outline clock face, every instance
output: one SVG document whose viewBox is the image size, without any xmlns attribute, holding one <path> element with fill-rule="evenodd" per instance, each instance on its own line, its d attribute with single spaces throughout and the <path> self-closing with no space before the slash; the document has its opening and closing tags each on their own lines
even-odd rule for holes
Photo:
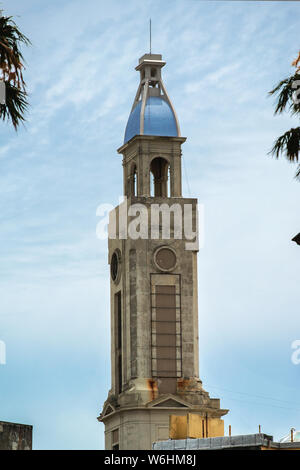
<svg viewBox="0 0 300 470">
<path fill-rule="evenodd" d="M 119 258 L 117 252 L 114 252 L 111 259 L 111 276 L 113 281 L 116 281 L 118 277 L 119 267 Z"/>
</svg>

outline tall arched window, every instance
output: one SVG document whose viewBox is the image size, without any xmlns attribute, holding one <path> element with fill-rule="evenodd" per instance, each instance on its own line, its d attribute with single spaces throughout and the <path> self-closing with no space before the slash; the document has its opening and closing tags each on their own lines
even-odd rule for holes
<svg viewBox="0 0 300 470">
<path fill-rule="evenodd" d="M 133 196 L 137 196 L 137 168 L 135 163 L 134 163 L 131 168 L 130 177 L 130 195 Z"/>
<path fill-rule="evenodd" d="M 158 197 L 168 197 L 168 174 L 169 164 L 167 160 L 161 157 L 157 157 L 152 160 L 150 168 L 151 182 L 151 196 Z"/>
</svg>

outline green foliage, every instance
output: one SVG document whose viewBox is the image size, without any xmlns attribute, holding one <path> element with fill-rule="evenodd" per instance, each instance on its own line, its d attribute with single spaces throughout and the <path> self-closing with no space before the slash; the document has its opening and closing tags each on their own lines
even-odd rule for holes
<svg viewBox="0 0 300 470">
<path fill-rule="evenodd" d="M 298 94 L 299 97 L 300 83 L 300 74 L 296 73 L 296 74 L 292 76 L 281 81 L 274 89 L 269 92 L 270 95 L 277 95 L 277 103 L 275 109 L 275 114 L 279 114 L 286 110 L 287 106 L 289 111 L 293 114 L 300 113 L 300 104 L 295 102 L 294 97 Z M 299 83 L 297 87 L 297 82 Z"/>
<path fill-rule="evenodd" d="M 21 122 L 25 120 L 24 116 L 28 105 L 27 98 L 26 85 L 24 81 L 22 72 L 24 68 L 23 62 L 24 60 L 20 47 L 23 45 L 30 45 L 29 39 L 20 32 L 12 17 L 0 17 L 0 72 L 2 75 L 0 79 L 4 81 L 6 86 L 6 105 L 0 105 L 0 117 L 4 120 L 10 120 L 16 130 Z"/>
<path fill-rule="evenodd" d="M 10 119 L 15 129 L 17 129 L 18 125 L 25 120 L 24 115 L 28 106 L 28 103 L 26 97 L 26 92 L 7 81 L 6 84 L 6 105 L 0 105 L 0 116 L 3 120 Z"/>
<path fill-rule="evenodd" d="M 271 152 L 277 159 L 280 154 L 284 152 L 287 159 L 292 162 L 298 162 L 299 153 L 300 131 L 300 127 L 296 128 L 292 128 L 276 140 Z"/>
<path fill-rule="evenodd" d="M 300 76 L 298 68 L 295 74 L 281 81 L 274 89 L 269 92 L 270 95 L 275 95 L 277 98 L 275 109 L 275 114 L 279 114 L 287 110 L 292 115 L 300 115 Z M 279 137 L 278 137 L 273 146 L 270 153 L 278 159 L 280 155 L 284 155 L 290 162 L 296 163 L 299 161 L 300 145 L 300 127 L 291 129 Z M 300 164 L 298 167 L 295 177 L 300 180 Z M 295 61 L 293 65 L 297 62 Z"/>
</svg>

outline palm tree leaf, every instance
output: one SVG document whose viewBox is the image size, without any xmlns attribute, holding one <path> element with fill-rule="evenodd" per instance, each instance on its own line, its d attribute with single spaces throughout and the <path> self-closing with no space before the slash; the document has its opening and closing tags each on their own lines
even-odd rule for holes
<svg viewBox="0 0 300 470">
<path fill-rule="evenodd" d="M 292 162 L 298 162 L 299 158 L 300 144 L 300 127 L 296 128 L 293 128 L 288 131 L 277 139 L 274 144 L 273 147 L 269 153 L 279 159 L 280 154 L 284 154 L 287 159 Z"/>
<path fill-rule="evenodd" d="M 0 119 L 6 120 L 10 120 L 16 130 L 21 122 L 24 122 L 25 118 L 24 116 L 28 106 L 26 89 L 26 85 L 23 78 L 22 71 L 24 67 L 23 63 L 24 59 L 20 48 L 22 44 L 29 45 L 30 43 L 29 39 L 20 32 L 12 18 L 12 17 L 1 17 L 0 18 L 0 71 L 6 87 L 6 103 L 0 106 Z"/>
<path fill-rule="evenodd" d="M 22 74 L 22 70 L 24 67 L 23 63 L 24 59 L 20 47 L 21 43 L 29 46 L 30 42 L 28 38 L 20 32 L 12 18 L 13 17 L 0 17 L 0 61 L 4 81 L 7 77 L 7 73 L 14 72 L 16 76 L 13 83 L 15 85 L 22 83 L 23 88 L 25 89 L 25 85 Z"/>
<path fill-rule="evenodd" d="M 287 105 L 292 114 L 300 113 L 300 103 L 297 103 L 295 99 L 295 92 L 299 93 L 298 91 L 300 88 L 300 73 L 295 73 L 294 75 L 285 79 L 278 83 L 278 84 L 274 89 L 269 92 L 269 95 L 277 95 L 277 101 L 274 114 L 279 114 L 286 110 Z"/>
<path fill-rule="evenodd" d="M 16 131 L 18 126 L 26 120 L 24 116 L 27 110 L 28 106 L 27 97 L 27 93 L 17 87 L 13 85 L 9 82 L 6 82 L 6 105 L 0 105 L 0 119 L 7 120 L 11 120 L 11 121 Z"/>
</svg>

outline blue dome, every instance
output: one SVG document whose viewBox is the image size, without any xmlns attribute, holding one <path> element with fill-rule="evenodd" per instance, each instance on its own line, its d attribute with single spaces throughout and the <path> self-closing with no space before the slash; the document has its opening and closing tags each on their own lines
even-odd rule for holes
<svg viewBox="0 0 300 470">
<path fill-rule="evenodd" d="M 171 136 L 178 136 L 176 122 L 174 114 L 171 108 L 163 97 L 149 96 L 146 102 L 144 117 L 144 135 Z M 128 120 L 125 132 L 124 143 L 128 142 L 133 137 L 140 134 L 140 124 L 141 102 L 140 100 L 131 113 Z"/>
</svg>

